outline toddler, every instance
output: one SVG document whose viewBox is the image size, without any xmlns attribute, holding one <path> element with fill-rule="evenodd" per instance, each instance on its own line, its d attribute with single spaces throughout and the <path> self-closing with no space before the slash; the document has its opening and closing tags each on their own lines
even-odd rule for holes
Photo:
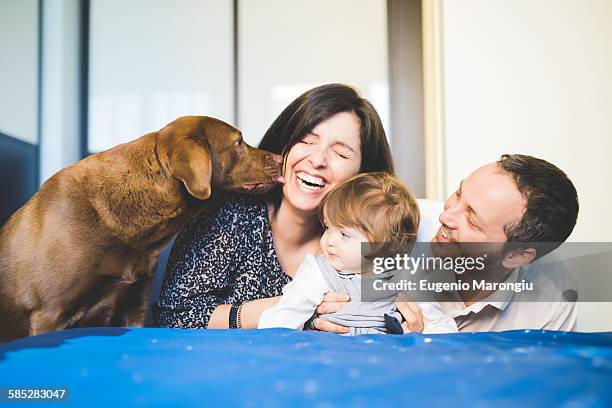
<svg viewBox="0 0 612 408">
<path fill-rule="evenodd" d="M 337 312 L 325 315 L 326 320 L 349 328 L 349 335 L 372 333 L 403 333 L 400 323 L 402 319 L 394 304 L 395 295 L 383 292 L 374 295 L 379 297 L 365 303 L 361 301 L 361 279 L 380 277 L 370 274 L 362 276 L 362 260 L 367 264 L 374 254 L 379 255 L 397 247 L 409 251 L 416 239 L 419 220 L 418 206 L 414 197 L 401 181 L 387 173 L 362 173 L 338 185 L 327 194 L 321 203 L 319 217 L 326 230 L 320 240 L 321 256 L 307 255 L 292 281 L 283 288 L 283 295 L 277 305 L 265 311 L 260 318 L 258 328 L 284 327 L 303 330 L 304 325 L 311 317 L 327 292 L 349 293 L 351 300 Z M 457 326 L 452 318 L 444 314 L 436 303 L 419 303 L 423 313 L 424 323 L 424 333 L 440 333 L 457 332 Z M 379 243 L 376 250 L 362 256 L 361 242 Z"/>
</svg>

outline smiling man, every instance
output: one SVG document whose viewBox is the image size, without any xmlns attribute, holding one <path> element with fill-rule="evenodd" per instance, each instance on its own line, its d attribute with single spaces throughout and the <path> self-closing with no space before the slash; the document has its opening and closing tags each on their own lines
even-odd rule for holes
<svg viewBox="0 0 612 408">
<path fill-rule="evenodd" d="M 576 330 L 575 286 L 570 273 L 562 262 L 554 259 L 554 253 L 542 258 L 568 238 L 575 225 L 579 207 L 576 189 L 565 173 L 547 161 L 526 155 L 502 155 L 499 161 L 482 166 L 464 179 L 441 209 L 439 203 L 425 200 L 419 202 L 422 220 L 418 240 L 445 243 L 498 243 L 498 253 L 496 270 L 499 281 L 512 283 L 525 281 L 533 284 L 540 301 L 535 301 L 524 293 L 479 297 L 472 291 L 448 293 L 451 299 L 443 304 L 445 311 L 454 318 L 460 331 L 495 331 L 521 329 Z M 422 325 L 422 317 L 415 302 L 397 302 L 397 307 L 407 320 L 407 327 L 417 332 Z"/>
</svg>

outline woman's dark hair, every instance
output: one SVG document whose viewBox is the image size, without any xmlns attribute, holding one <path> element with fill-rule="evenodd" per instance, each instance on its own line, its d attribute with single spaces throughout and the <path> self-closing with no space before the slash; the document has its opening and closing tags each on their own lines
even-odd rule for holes
<svg viewBox="0 0 612 408">
<path fill-rule="evenodd" d="M 293 146 L 321 122 L 340 112 L 354 112 L 360 121 L 361 157 L 360 172 L 373 172 L 380 171 L 394 174 L 394 168 L 390 150 L 382 123 L 374 107 L 365 99 L 360 97 L 356 90 L 347 85 L 339 84 L 328 84 L 311 89 L 300 96 L 284 109 L 265 134 L 258 147 L 285 156 Z"/>
<path fill-rule="evenodd" d="M 503 154 L 497 164 L 513 177 L 520 192 L 527 200 L 526 209 L 520 221 L 506 228 L 507 249 L 517 246 L 525 247 L 527 243 L 533 243 L 537 252 L 536 258 L 543 256 L 557 247 L 569 237 L 576 223 L 579 207 L 577 192 L 571 181 L 563 171 L 547 161 L 527 155 L 515 154 Z"/>
<path fill-rule="evenodd" d="M 360 119 L 361 166 L 359 172 L 383 172 L 394 174 L 393 160 L 382 123 L 378 114 L 370 102 L 360 96 L 356 90 L 349 86 L 342 84 L 327 84 L 312 89 L 304 93 L 287 106 L 272 124 L 265 134 L 258 147 L 262 149 L 286 156 L 292 147 L 321 122 L 338 113 L 345 112 L 352 112 Z M 280 196 L 277 188 L 276 202 L 280 203 Z"/>
</svg>

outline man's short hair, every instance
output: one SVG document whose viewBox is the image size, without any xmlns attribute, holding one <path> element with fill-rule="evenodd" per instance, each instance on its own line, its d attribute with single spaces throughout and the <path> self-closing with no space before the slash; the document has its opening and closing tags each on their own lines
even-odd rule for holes
<svg viewBox="0 0 612 408">
<path fill-rule="evenodd" d="M 503 154 L 497 164 L 513 177 L 520 192 L 527 201 L 525 212 L 519 222 L 505 227 L 505 231 L 509 247 L 513 243 L 543 243 L 540 248 L 536 248 L 538 258 L 553 250 L 566 240 L 572 232 L 576 223 L 579 207 L 577 192 L 573 184 L 564 172 L 554 165 L 542 159 L 520 154 Z"/>
</svg>

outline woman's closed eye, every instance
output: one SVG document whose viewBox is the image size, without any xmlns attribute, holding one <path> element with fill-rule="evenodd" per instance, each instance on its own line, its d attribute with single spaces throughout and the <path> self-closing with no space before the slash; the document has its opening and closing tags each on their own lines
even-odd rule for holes
<svg viewBox="0 0 612 408">
<path fill-rule="evenodd" d="M 354 157 L 355 155 L 353 151 L 350 148 L 342 146 L 335 146 L 331 149 L 335 154 L 344 159 L 350 159 Z"/>
<path fill-rule="evenodd" d="M 300 143 L 309 144 L 315 144 L 317 141 L 317 137 L 309 134 L 309 135 L 304 136 L 300 141 Z"/>
<path fill-rule="evenodd" d="M 340 157 L 344 159 L 349 159 L 349 156 L 341 152 L 335 151 L 336 154 Z"/>
</svg>

